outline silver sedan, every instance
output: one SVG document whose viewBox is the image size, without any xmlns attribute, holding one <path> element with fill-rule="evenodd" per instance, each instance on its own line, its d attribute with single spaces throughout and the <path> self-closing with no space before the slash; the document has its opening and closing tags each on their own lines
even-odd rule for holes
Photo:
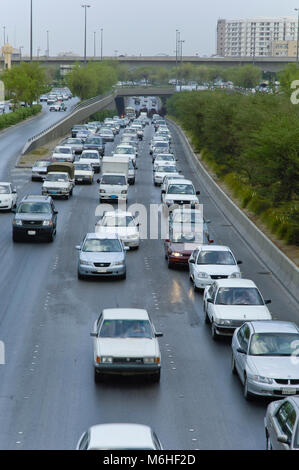
<svg viewBox="0 0 299 470">
<path fill-rule="evenodd" d="M 266 446 L 267 450 L 299 450 L 299 396 L 294 397 L 290 397 L 283 400 L 274 401 L 268 405 L 264 422 L 265 426 L 266 442 Z"/>
<path fill-rule="evenodd" d="M 267 321 L 253 321 L 244 323 L 241 327 L 235 330 L 232 341 L 232 372 L 238 374 L 243 385 L 244 396 L 247 400 L 252 395 L 276 397 L 281 397 L 299 394 L 299 359 L 298 355 L 299 351 L 299 329 L 296 324 L 289 322 L 265 320 Z"/>
</svg>

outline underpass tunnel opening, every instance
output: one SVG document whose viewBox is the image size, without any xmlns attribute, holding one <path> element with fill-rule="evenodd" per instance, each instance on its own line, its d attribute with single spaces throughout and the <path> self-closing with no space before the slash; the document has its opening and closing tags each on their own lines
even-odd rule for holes
<svg viewBox="0 0 299 470">
<path fill-rule="evenodd" d="M 118 115 L 121 116 L 125 114 L 125 101 L 124 97 L 120 96 L 117 96 L 115 99 L 115 103 Z"/>
<path fill-rule="evenodd" d="M 153 114 L 157 113 L 161 114 L 161 110 L 163 105 L 160 96 L 132 96 L 125 98 L 125 107 L 133 107 L 136 112 L 136 117 L 138 117 L 141 112 L 146 112 L 148 117 L 152 118 Z"/>
</svg>

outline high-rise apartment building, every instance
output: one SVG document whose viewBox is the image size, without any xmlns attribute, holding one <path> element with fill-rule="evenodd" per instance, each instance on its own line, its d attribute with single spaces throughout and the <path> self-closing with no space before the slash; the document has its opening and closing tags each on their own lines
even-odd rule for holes
<svg viewBox="0 0 299 470">
<path fill-rule="evenodd" d="M 272 55 L 272 45 L 273 41 L 292 41 L 297 40 L 297 23 L 298 21 L 296 17 L 284 17 L 282 18 L 258 18 L 231 20 L 219 19 L 217 25 L 217 55 L 223 56 L 260 57 Z"/>
</svg>

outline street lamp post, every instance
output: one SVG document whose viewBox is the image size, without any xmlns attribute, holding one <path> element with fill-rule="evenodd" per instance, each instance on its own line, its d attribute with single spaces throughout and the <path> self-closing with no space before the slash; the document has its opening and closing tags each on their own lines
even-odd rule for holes
<svg viewBox="0 0 299 470">
<path fill-rule="evenodd" d="M 96 31 L 94 31 L 94 59 L 96 56 Z"/>
<path fill-rule="evenodd" d="M 30 61 L 32 61 L 33 55 L 33 39 L 32 22 L 32 0 L 30 0 Z"/>
<path fill-rule="evenodd" d="M 49 30 L 47 30 L 47 57 L 49 57 Z"/>
<path fill-rule="evenodd" d="M 4 36 L 4 40 L 3 44 L 4 46 L 6 42 L 5 39 L 5 34 L 6 26 L 3 26 Z"/>
<path fill-rule="evenodd" d="M 296 54 L 296 63 L 298 67 L 298 62 L 299 54 L 298 50 L 299 46 L 299 8 L 295 8 L 294 10 L 298 12 L 297 30 L 297 44 L 296 51 L 297 49 Z"/>
<path fill-rule="evenodd" d="M 19 48 L 20 62 L 22 57 L 22 52 L 23 46 L 20 46 Z"/>
<path fill-rule="evenodd" d="M 182 79 L 182 70 L 183 54 L 183 43 L 185 43 L 185 40 L 179 40 L 180 48 L 179 46 L 180 60 L 181 76 L 181 81 Z M 180 89 L 181 91 L 181 86 L 182 86 L 180 81 Z"/>
<path fill-rule="evenodd" d="M 103 28 L 101 28 L 101 62 L 103 59 Z"/>
<path fill-rule="evenodd" d="M 86 42 L 87 26 L 87 8 L 90 8 L 90 5 L 85 4 L 80 6 L 85 9 L 85 21 L 84 44 L 84 64 L 86 64 Z"/>
<path fill-rule="evenodd" d="M 179 40 L 180 34 L 179 30 L 176 30 L 176 87 L 178 84 L 178 52 Z"/>
</svg>

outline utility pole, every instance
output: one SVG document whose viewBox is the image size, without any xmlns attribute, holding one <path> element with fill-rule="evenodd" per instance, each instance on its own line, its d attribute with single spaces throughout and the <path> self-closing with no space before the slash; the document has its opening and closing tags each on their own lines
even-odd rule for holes
<svg viewBox="0 0 299 470">
<path fill-rule="evenodd" d="M 84 64 L 86 64 L 86 45 L 87 27 L 87 8 L 90 8 L 90 5 L 85 4 L 80 6 L 85 9 L 85 21 L 84 38 Z"/>
<path fill-rule="evenodd" d="M 5 34 L 6 26 L 3 26 L 4 36 L 4 40 L 3 44 L 4 46 L 6 42 L 5 38 Z"/>
<path fill-rule="evenodd" d="M 49 30 L 47 30 L 47 56 L 48 58 L 50 54 L 49 53 Z"/>
<path fill-rule="evenodd" d="M 33 40 L 32 23 L 32 0 L 30 0 L 30 60 L 32 63 L 33 53 Z"/>
<path fill-rule="evenodd" d="M 103 59 L 103 28 L 101 28 L 101 62 Z"/>
<path fill-rule="evenodd" d="M 179 38 L 180 34 L 179 30 L 176 30 L 176 87 L 178 84 L 178 52 Z"/>
<path fill-rule="evenodd" d="M 180 56 L 180 61 L 181 77 L 180 86 L 180 90 L 181 92 L 181 88 L 182 84 L 181 85 L 182 77 L 182 70 L 183 54 L 183 43 L 185 43 L 185 40 L 179 40 L 180 48 L 179 46 Z"/>
<path fill-rule="evenodd" d="M 94 59 L 96 56 L 96 31 L 94 31 Z"/>
</svg>

